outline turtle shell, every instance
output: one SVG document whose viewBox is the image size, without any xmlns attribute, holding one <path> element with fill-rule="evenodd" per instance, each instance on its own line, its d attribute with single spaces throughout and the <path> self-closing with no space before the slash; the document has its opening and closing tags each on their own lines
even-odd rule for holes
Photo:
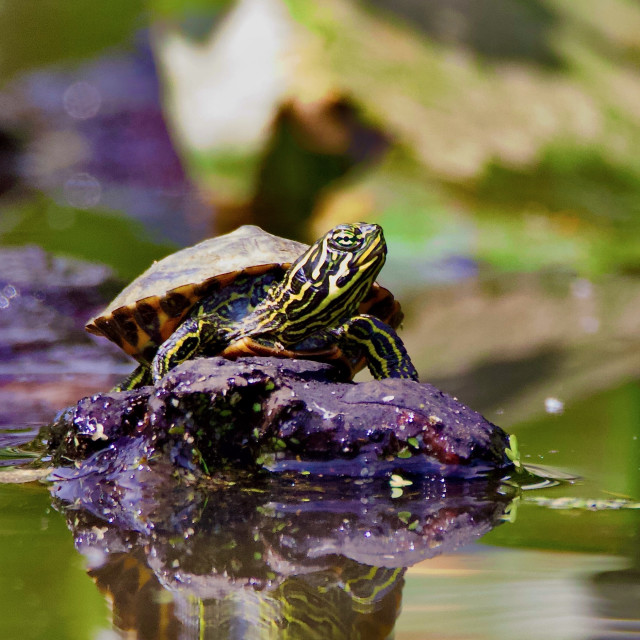
<svg viewBox="0 0 640 640">
<path fill-rule="evenodd" d="M 107 307 L 103 312 L 89 321 L 85 328 L 91 333 L 107 337 L 140 362 L 149 364 L 158 348 L 176 329 L 201 299 L 230 285 L 241 275 L 258 276 L 272 270 L 281 278 L 292 262 L 308 249 L 308 245 L 269 234 L 257 226 L 245 225 L 228 234 L 207 240 L 176 252 L 156 262 L 124 289 Z M 395 328 L 401 323 L 402 315 L 399 304 L 388 290 L 375 283 L 359 307 L 360 312 L 374 315 Z M 239 355 L 236 348 L 232 357 Z"/>
</svg>

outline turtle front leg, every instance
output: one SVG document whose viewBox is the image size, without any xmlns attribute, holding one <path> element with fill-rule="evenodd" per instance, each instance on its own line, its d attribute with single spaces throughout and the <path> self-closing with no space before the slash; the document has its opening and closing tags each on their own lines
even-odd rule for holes
<svg viewBox="0 0 640 640">
<path fill-rule="evenodd" d="M 201 315 L 186 319 L 178 328 L 160 347 L 153 360 L 151 367 L 151 374 L 155 384 L 162 379 L 166 373 L 182 362 L 193 358 L 200 354 L 209 353 L 218 353 L 226 346 L 226 342 L 217 322 Z"/>
<path fill-rule="evenodd" d="M 340 347 L 346 351 L 364 352 L 370 372 L 376 379 L 391 378 L 402 378 L 418 380 L 418 374 L 410 358 L 402 341 L 392 328 L 374 316 L 363 314 L 351 318 L 338 328 L 331 332 L 337 337 Z"/>
<path fill-rule="evenodd" d="M 118 384 L 114 386 L 111 390 L 113 392 L 125 391 L 137 389 L 143 386 L 152 384 L 152 379 L 149 367 L 141 364 L 128 376 Z"/>
</svg>

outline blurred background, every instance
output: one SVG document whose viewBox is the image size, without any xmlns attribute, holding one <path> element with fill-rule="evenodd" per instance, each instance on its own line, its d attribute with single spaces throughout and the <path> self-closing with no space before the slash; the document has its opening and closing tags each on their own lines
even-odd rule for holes
<svg viewBox="0 0 640 640">
<path fill-rule="evenodd" d="M 577 397 L 638 375 L 637 357 L 640 255 L 640 92 L 640 7 L 631 1 L 455 0 L 285 2 L 281 0 L 184 0 L 120 1 L 99 7 L 79 0 L 43 0 L 35 11 L 29 2 L 6 1 L 0 12 L 0 245 L 37 245 L 53 255 L 105 264 L 124 282 L 170 251 L 249 222 L 289 237 L 310 241 L 339 221 L 371 220 L 383 225 L 390 249 L 382 279 L 403 303 L 407 316 L 403 335 L 424 379 L 434 381 L 482 411 L 503 410 L 510 423 L 542 411 L 547 396 Z"/>
<path fill-rule="evenodd" d="M 31 433 L 58 409 L 84 394 L 104 389 L 133 366 L 114 346 L 83 335 L 81 326 L 106 299 L 155 260 L 183 246 L 250 222 L 287 237 L 310 241 L 338 222 L 365 220 L 383 225 L 390 252 L 381 279 L 402 303 L 406 318 L 401 334 L 421 376 L 519 436 L 525 462 L 549 464 L 582 476 L 584 495 L 638 497 L 640 412 L 640 75 L 640 4 L 635 0 L 116 0 L 104 4 L 75 0 L 4 0 L 0 6 L 0 421 L 5 440 Z M 587 521 L 582 516 L 551 521 L 538 513 L 532 524 L 499 529 L 488 537 L 494 544 L 621 555 L 637 543 L 638 519 Z"/>
</svg>

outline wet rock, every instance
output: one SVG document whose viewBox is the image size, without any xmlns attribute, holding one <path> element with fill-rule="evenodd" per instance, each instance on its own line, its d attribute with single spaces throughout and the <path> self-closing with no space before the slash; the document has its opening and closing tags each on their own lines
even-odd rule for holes
<svg viewBox="0 0 640 640">
<path fill-rule="evenodd" d="M 121 444 L 121 449 L 131 449 L 135 446 L 137 431 L 144 422 L 148 394 L 136 392 L 120 392 L 109 394 L 99 394 L 82 399 L 75 407 L 69 407 L 58 415 L 55 421 L 40 433 L 40 439 L 45 441 L 48 448 L 52 454 L 52 464 L 59 465 L 83 459 L 103 449 L 108 445 Z M 92 463 L 97 465 L 97 458 Z"/>
<path fill-rule="evenodd" d="M 428 384 L 396 379 L 356 383 L 337 382 L 332 366 L 301 360 L 281 360 L 273 358 L 243 358 L 234 362 L 219 357 L 186 362 L 169 373 L 157 388 L 147 387 L 134 392 L 100 394 L 83 400 L 57 423 L 57 436 L 51 439 L 59 459 L 81 459 L 117 442 L 125 447 L 128 439 L 142 439 L 152 451 L 161 452 L 177 467 L 208 472 L 232 468 L 362 477 L 387 476 L 398 471 L 417 475 L 438 474 L 471 477 L 492 471 L 513 468 L 504 450 L 509 446 L 507 434 L 474 411 Z"/>
</svg>

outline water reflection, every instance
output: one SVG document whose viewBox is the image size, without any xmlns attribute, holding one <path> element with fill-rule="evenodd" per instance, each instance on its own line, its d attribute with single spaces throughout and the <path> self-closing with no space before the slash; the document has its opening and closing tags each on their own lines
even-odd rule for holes
<svg viewBox="0 0 640 640">
<path fill-rule="evenodd" d="M 611 636 L 635 638 L 640 637 L 640 519 L 636 518 L 635 534 L 630 541 L 628 553 L 629 564 L 622 568 L 596 573 L 591 577 L 589 586 L 594 602 L 593 608 L 595 615 L 599 621 L 598 627 L 602 630 L 599 636 L 593 637 L 603 637 L 606 633 Z"/>
<path fill-rule="evenodd" d="M 454 482 L 435 477 L 407 488 L 399 498 L 392 498 L 388 482 L 345 479 L 315 482 L 309 479 L 217 480 L 206 486 L 191 486 L 143 463 L 128 471 L 105 476 L 61 473 L 51 490 L 56 508 L 63 513 L 99 590 L 112 602 L 114 628 L 141 638 L 276 638 L 388 638 L 399 614 L 406 567 L 449 551 L 481 537 L 502 521 L 513 497 L 496 481 Z"/>
</svg>

